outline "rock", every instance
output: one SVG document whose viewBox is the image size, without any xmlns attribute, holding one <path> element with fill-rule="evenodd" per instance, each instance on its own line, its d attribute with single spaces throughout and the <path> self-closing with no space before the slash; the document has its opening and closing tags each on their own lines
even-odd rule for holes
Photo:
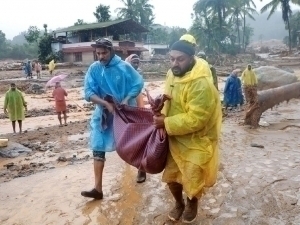
<svg viewBox="0 0 300 225">
<path fill-rule="evenodd" d="M 255 143 L 251 143 L 251 147 L 261 148 L 265 148 L 263 147 L 265 146 L 261 145 Z"/>
<path fill-rule="evenodd" d="M 66 157 L 60 156 L 57 160 L 57 161 L 62 162 L 67 162 L 67 158 Z"/>
<path fill-rule="evenodd" d="M 257 76 L 258 82 L 258 90 L 265 90 L 282 86 L 297 82 L 298 79 L 297 76 L 284 70 L 276 68 L 277 67 L 268 66 L 265 66 L 254 69 L 254 70 Z"/>
<path fill-rule="evenodd" d="M 8 146 L 0 149 L 0 157 L 9 158 L 13 158 L 17 157 L 22 154 L 26 154 L 25 155 L 32 152 L 32 150 L 18 143 L 12 142 L 8 142 Z"/>
<path fill-rule="evenodd" d="M 293 71 L 292 69 L 285 67 L 280 68 L 285 71 L 290 73 L 294 73 L 294 69 Z"/>
</svg>

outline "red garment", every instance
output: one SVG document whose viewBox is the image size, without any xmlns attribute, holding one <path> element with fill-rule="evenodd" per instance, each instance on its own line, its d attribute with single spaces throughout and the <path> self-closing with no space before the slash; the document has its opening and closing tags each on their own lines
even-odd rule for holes
<svg viewBox="0 0 300 225">
<path fill-rule="evenodd" d="M 153 125 L 153 115 L 159 113 L 164 106 L 163 102 L 170 98 L 164 94 L 153 100 L 148 96 L 152 109 L 134 107 L 126 105 L 118 105 L 115 110 L 114 117 L 114 136 L 116 144 L 116 150 L 118 154 L 124 161 L 140 170 L 153 174 L 162 172 L 165 167 L 168 151 L 169 151 L 168 140 L 165 129 L 156 129 Z"/>
<path fill-rule="evenodd" d="M 63 88 L 59 87 L 55 89 L 52 94 L 55 100 L 55 104 L 56 112 L 62 112 L 66 111 L 66 105 L 65 96 L 67 96 L 67 93 Z"/>
</svg>

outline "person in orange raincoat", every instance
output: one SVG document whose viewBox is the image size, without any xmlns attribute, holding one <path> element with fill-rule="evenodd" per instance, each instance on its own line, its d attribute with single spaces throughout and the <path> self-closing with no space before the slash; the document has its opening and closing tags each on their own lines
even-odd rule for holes
<svg viewBox="0 0 300 225">
<path fill-rule="evenodd" d="M 176 202 L 175 206 L 168 214 L 169 218 L 174 221 L 178 221 L 182 217 L 183 223 L 192 223 L 197 218 L 198 201 L 202 196 L 204 187 L 212 187 L 216 182 L 219 163 L 219 156 L 218 145 L 220 134 L 222 119 L 222 112 L 219 94 L 212 81 L 212 77 L 209 65 L 206 61 L 195 58 L 195 47 L 190 43 L 183 40 L 179 40 L 172 45 L 170 53 L 171 67 L 167 74 L 167 79 L 165 85 L 165 94 L 169 95 L 172 99 L 166 103 L 161 116 L 154 116 L 154 124 L 156 128 L 165 128 L 168 135 L 169 143 L 169 153 L 162 180 L 167 183 L 170 190 Z M 183 190 L 187 196 L 186 203 L 183 199 Z"/>
</svg>

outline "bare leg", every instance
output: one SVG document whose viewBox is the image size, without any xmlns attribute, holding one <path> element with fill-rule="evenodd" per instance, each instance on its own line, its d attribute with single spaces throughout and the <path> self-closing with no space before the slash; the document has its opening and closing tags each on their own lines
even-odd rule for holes
<svg viewBox="0 0 300 225">
<path fill-rule="evenodd" d="M 102 181 L 104 165 L 104 161 L 96 160 L 94 160 L 94 167 L 95 183 L 95 188 L 98 192 L 102 192 Z"/>
<path fill-rule="evenodd" d="M 97 160 L 95 157 L 94 162 L 94 166 L 95 184 L 95 188 L 90 191 L 83 191 L 82 190 L 81 195 L 85 197 L 97 199 L 99 200 L 103 198 L 102 185 L 102 178 L 103 174 L 104 164 L 105 159 L 99 158 L 97 156 Z"/>
<path fill-rule="evenodd" d="M 13 132 L 16 133 L 15 128 L 15 122 L 17 121 L 12 121 L 12 124 Z"/>
<path fill-rule="evenodd" d="M 64 118 L 64 124 L 67 125 L 67 116 L 66 111 L 63 112 Z"/>
<path fill-rule="evenodd" d="M 58 114 L 58 119 L 59 121 L 61 127 L 62 125 L 62 123 L 61 112 L 56 113 Z"/>
<path fill-rule="evenodd" d="M 22 131 L 22 120 L 18 120 L 19 128 L 19 132 L 21 135 Z"/>
</svg>

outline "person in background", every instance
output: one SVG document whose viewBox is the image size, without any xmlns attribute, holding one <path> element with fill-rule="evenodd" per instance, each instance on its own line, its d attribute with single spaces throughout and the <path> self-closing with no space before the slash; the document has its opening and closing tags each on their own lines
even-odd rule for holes
<svg viewBox="0 0 300 225">
<path fill-rule="evenodd" d="M 153 116 L 155 128 L 165 128 L 168 135 L 169 145 L 169 152 L 162 180 L 167 183 L 170 190 L 176 202 L 174 208 L 169 212 L 168 217 L 173 221 L 179 221 L 182 216 L 183 223 L 191 223 L 197 219 L 198 200 L 202 197 L 204 187 L 212 187 L 216 181 L 219 162 L 218 144 L 219 140 L 222 120 L 222 115 L 221 104 L 218 92 L 213 84 L 210 69 L 208 63 L 204 60 L 195 58 L 195 47 L 190 43 L 183 40 L 179 40 L 172 45 L 170 53 L 171 68 L 167 74 L 167 79 L 165 85 L 165 93 L 173 98 L 166 103 L 161 116 Z M 183 190 L 187 196 L 186 203 L 183 199 Z"/>
<path fill-rule="evenodd" d="M 133 67 L 137 72 L 140 64 L 140 60 L 139 56 L 135 54 L 132 54 L 126 58 L 125 61 L 131 64 L 132 68 Z M 137 176 L 136 181 L 137 183 L 141 183 L 145 182 L 146 178 L 146 172 L 139 170 Z M 143 95 L 144 94 L 140 93 L 137 98 L 137 106 L 142 108 L 146 105 L 144 105 Z"/>
<path fill-rule="evenodd" d="M 18 121 L 19 127 L 19 132 L 21 135 L 22 131 L 22 122 L 25 118 L 25 111 L 27 111 L 27 105 L 24 99 L 22 92 L 17 89 L 15 83 L 12 83 L 10 89 L 6 92 L 5 96 L 4 105 L 4 114 L 8 114 L 9 118 L 12 122 L 12 126 L 14 135 L 16 134 L 15 124 L 17 120 Z"/>
<path fill-rule="evenodd" d="M 25 62 L 26 76 L 27 74 L 26 78 L 32 78 L 32 65 L 30 60 L 28 60 L 26 64 Z"/>
<path fill-rule="evenodd" d="M 242 105 L 243 103 L 243 97 L 242 92 L 241 81 L 238 77 L 238 73 L 241 71 L 237 69 L 233 71 L 232 72 L 227 79 L 225 84 L 224 93 L 224 105 L 226 110 L 229 106 L 234 107 L 238 107 L 239 110 L 241 104 Z"/>
<path fill-rule="evenodd" d="M 50 75 L 52 75 L 55 68 L 55 61 L 53 60 L 52 59 L 49 63 L 48 67 Z"/>
<path fill-rule="evenodd" d="M 102 199 L 103 197 L 102 185 L 105 160 L 105 153 L 115 151 L 115 144 L 113 132 L 113 119 L 114 105 L 111 101 L 112 98 L 120 104 L 127 104 L 132 106 L 136 106 L 136 98 L 142 90 L 144 83 L 141 76 L 132 66 L 125 62 L 118 56 L 115 53 L 112 41 L 106 38 L 101 38 L 95 41 L 97 43 L 91 45 L 95 50 L 98 60 L 91 65 L 88 70 L 85 77 L 84 91 L 86 101 L 93 102 L 96 106 L 90 124 L 91 129 L 90 136 L 90 144 L 94 159 L 94 172 L 95 180 L 93 189 L 89 191 L 82 191 L 81 195 L 85 197 L 97 199 Z"/>
<path fill-rule="evenodd" d="M 252 69 L 252 67 L 249 63 L 247 67 L 242 74 L 241 79 L 243 86 L 246 102 L 247 104 L 251 106 L 252 105 L 257 101 L 257 87 L 258 81 L 255 73 Z"/>
<path fill-rule="evenodd" d="M 38 62 L 40 61 L 36 61 L 34 65 L 34 69 L 37 75 L 37 79 L 40 79 L 41 77 L 41 73 L 40 75 L 42 68 L 42 67 L 40 63 Z"/>
<path fill-rule="evenodd" d="M 58 126 L 62 127 L 63 126 L 62 121 L 61 113 L 64 117 L 64 125 L 67 126 L 67 109 L 65 97 L 68 95 L 66 91 L 62 88 L 60 83 L 58 81 L 55 85 L 55 89 L 53 91 L 52 95 L 55 100 L 55 109 L 58 116 L 58 118 L 60 125 Z"/>
<path fill-rule="evenodd" d="M 212 74 L 214 86 L 215 86 L 217 90 L 219 90 L 218 87 L 218 79 L 216 69 L 211 65 L 210 64 L 210 69 Z M 207 61 L 207 57 L 205 53 L 203 52 L 199 52 L 197 55 L 198 57 L 204 59 L 206 61 Z"/>
</svg>

